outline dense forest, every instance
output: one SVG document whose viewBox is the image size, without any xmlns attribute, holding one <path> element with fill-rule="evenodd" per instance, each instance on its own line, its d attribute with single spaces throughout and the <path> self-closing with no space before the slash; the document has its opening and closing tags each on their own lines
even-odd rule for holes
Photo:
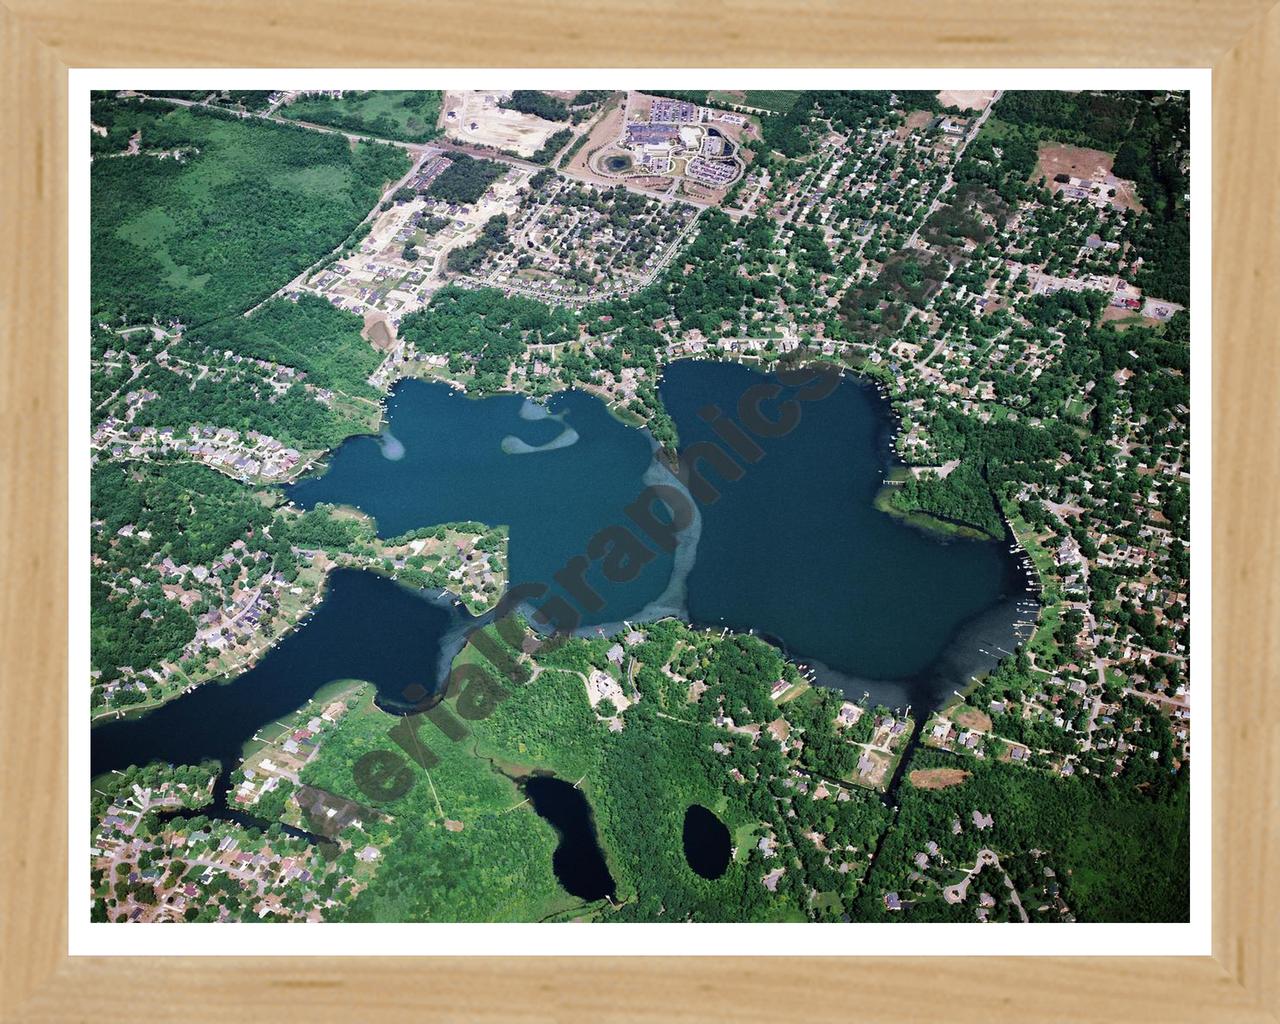
<svg viewBox="0 0 1280 1024">
<path fill-rule="evenodd" d="M 533 90 L 514 90 L 511 96 L 500 103 L 501 107 L 537 116 L 546 120 L 560 121 L 569 120 L 569 110 L 564 103 L 544 92 Z"/>
<path fill-rule="evenodd" d="M 495 161 L 473 158 L 464 154 L 450 155 L 452 163 L 431 183 L 426 192 L 427 196 L 450 203 L 462 205 L 476 203 L 492 183 L 502 177 L 506 169 L 504 165 Z"/>
<path fill-rule="evenodd" d="M 339 309 L 321 297 L 305 293 L 295 302 L 280 298 L 267 303 L 250 317 L 224 320 L 191 330 L 186 337 L 192 345 L 224 350 L 297 368 L 306 373 L 308 384 L 341 391 L 350 396 L 364 396 L 376 401 L 379 395 L 365 380 L 379 364 L 381 357 L 361 336 L 362 320 L 356 314 Z"/>
<path fill-rule="evenodd" d="M 342 137 L 198 107 L 181 108 L 160 102 L 97 97 L 90 117 L 108 131 L 107 142 L 140 131 L 142 152 L 136 156 L 99 154 L 91 166 L 92 304 L 96 318 L 114 323 L 177 319 L 189 325 L 243 312 L 340 244 L 373 207 L 383 186 L 408 168 L 407 155 L 392 146 L 372 144 L 351 145 Z"/>
<path fill-rule="evenodd" d="M 1010 90 L 1005 92 L 997 104 L 996 113 L 1002 121 L 1030 128 L 1042 135 L 1049 133 L 1057 140 L 1114 152 L 1116 148 L 1130 133 L 1137 107 L 1148 100 L 1142 95 L 1113 92 L 1073 92 L 1057 90 Z"/>
<path fill-rule="evenodd" d="M 890 490 L 890 506 L 903 511 L 921 511 L 948 521 L 973 526 L 997 540 L 1005 535 L 1005 526 L 990 488 L 983 476 L 981 468 L 969 462 L 964 462 L 944 477 L 928 474 L 921 477 L 911 476 Z"/>
<path fill-rule="evenodd" d="M 569 102 L 570 107 L 584 107 L 593 105 L 604 101 L 612 94 L 610 90 L 579 90 Z"/>
<path fill-rule="evenodd" d="M 469 290 L 447 287 L 436 293 L 428 307 L 405 317 L 400 326 L 400 335 L 423 351 L 448 354 L 462 360 L 475 360 L 475 389 L 480 393 L 502 387 L 511 362 L 523 353 L 527 343 L 559 343 L 577 336 L 577 318 L 565 309 L 553 310 L 533 300 L 518 298 L 506 299 L 496 290 Z"/>
<path fill-rule="evenodd" d="M 532 162 L 542 164 L 550 164 L 570 140 L 572 133 L 572 129 L 566 128 L 558 131 L 549 136 L 542 146 L 529 157 Z"/>
</svg>

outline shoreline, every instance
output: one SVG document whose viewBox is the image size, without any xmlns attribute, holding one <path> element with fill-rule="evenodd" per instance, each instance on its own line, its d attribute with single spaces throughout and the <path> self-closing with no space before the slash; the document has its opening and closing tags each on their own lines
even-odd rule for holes
<svg viewBox="0 0 1280 1024">
<path fill-rule="evenodd" d="M 867 680 L 833 668 L 805 654 L 790 651 L 780 638 L 763 634 L 756 629 L 729 629 L 733 633 L 755 635 L 779 650 L 785 660 L 816 674 L 805 683 L 831 688 L 850 698 L 849 686 L 861 686 L 870 690 L 891 686 L 906 689 L 939 668 L 954 652 L 955 644 L 976 619 L 1004 606 L 1009 598 L 1003 598 L 972 619 L 958 625 L 955 635 L 943 645 L 936 658 L 921 671 L 895 680 Z M 681 584 L 692 564 L 682 573 L 678 565 L 659 598 L 616 621 L 580 626 L 572 632 L 579 637 L 613 636 L 629 626 L 671 618 L 697 629 L 713 630 L 726 628 L 723 623 L 700 622 L 691 618 Z M 910 466 L 898 458 L 892 441 L 901 431 L 901 419 L 892 404 L 888 383 L 878 374 L 826 358 L 806 360 L 837 368 L 841 378 L 866 393 L 874 392 L 877 411 L 885 422 L 880 453 L 886 477 L 909 472 Z M 461 389 L 465 397 L 479 400 L 499 394 L 514 394 L 547 407 L 556 395 L 576 391 L 602 402 L 613 417 L 629 427 L 643 431 L 654 450 L 654 466 L 664 477 L 670 473 L 669 449 L 661 446 L 648 428 L 647 421 L 632 425 L 616 413 L 613 403 L 594 390 L 567 384 L 548 394 L 533 394 L 513 385 L 481 396 Z M 990 543 L 1017 538 L 1006 524 L 1005 537 L 996 537 L 968 524 L 956 523 L 922 512 L 882 508 L 879 493 L 872 505 L 928 535 L 953 540 L 962 539 Z M 736 363 L 761 375 L 777 372 L 779 359 L 767 360 L 762 352 L 741 353 L 685 354 L 662 363 L 655 386 L 660 390 L 667 368 L 679 362 Z M 950 686 L 972 687 L 989 669 L 952 679 Z M 460 386 L 440 377 L 426 378 L 408 376 L 392 382 L 393 390 L 404 378 Z M 899 711 L 911 706 L 909 701 L 884 700 Z M 490 620 L 484 613 L 474 623 L 480 629 Z M 529 609 L 524 604 L 518 610 L 527 616 Z M 816 673 L 829 677 L 825 683 Z"/>
<path fill-rule="evenodd" d="M 209 682 L 228 683 L 251 669 L 282 640 L 292 635 L 323 601 L 327 591 L 330 570 L 339 565 L 332 563 L 327 566 L 307 613 L 275 636 L 272 642 L 234 675 L 220 675 L 201 681 L 158 703 L 105 712 L 91 719 L 93 725 L 144 715 L 161 707 Z M 893 440 L 901 430 L 901 420 L 893 408 L 887 385 L 879 376 L 833 360 L 814 359 L 838 369 L 841 378 L 865 391 L 874 391 L 887 426 L 882 457 L 887 478 L 909 467 L 896 458 Z M 900 510 L 889 506 L 886 493 L 893 483 L 885 483 L 872 501 L 878 511 L 890 515 L 923 532 L 948 538 L 994 542 L 1000 539 L 967 524 L 952 522 L 924 512 Z M 696 622 L 689 616 L 686 598 L 682 592 L 683 579 L 693 565 L 689 565 L 682 574 L 675 571 L 660 599 L 626 617 L 626 621 L 638 624 L 669 618 L 675 618 L 695 628 L 718 629 L 717 624 Z M 616 414 L 611 403 L 595 392 L 586 389 L 566 386 L 549 395 L 532 395 L 517 387 L 505 388 L 495 394 L 507 393 L 521 395 L 529 401 L 545 403 L 556 393 L 576 390 L 603 403 L 610 414 L 630 428 L 643 431 L 654 448 L 654 465 L 665 467 L 666 448 L 660 446 L 648 428 L 647 421 L 632 424 Z M 848 696 L 846 681 L 861 686 L 867 682 L 840 670 L 831 668 L 806 655 L 789 652 L 781 638 L 762 636 L 753 629 L 748 631 L 774 646 L 789 662 L 820 668 L 823 674 L 837 677 L 834 687 L 816 678 L 809 680 L 810 684 L 827 686 Z M 733 353 L 709 361 L 740 364 L 758 373 L 774 373 L 778 359 L 767 361 L 757 353 Z M 426 383 L 444 383 L 461 391 L 465 397 L 479 400 L 491 396 L 473 394 L 457 383 L 440 377 L 424 378 L 404 374 L 390 382 L 386 397 L 387 404 L 402 380 L 420 380 Z M 474 627 L 479 628 L 486 624 L 494 605 L 473 612 L 461 596 L 446 590 L 441 592 L 456 606 L 462 606 L 474 620 Z M 956 642 L 954 638 L 946 644 L 928 668 L 917 674 L 897 680 L 875 681 L 890 685 L 905 687 L 944 661 Z M 612 635 L 625 626 L 623 621 L 580 627 L 575 633 L 585 636 Z M 656 386 L 660 388 L 666 367 L 681 361 L 707 361 L 705 357 L 685 355 L 662 364 Z M 395 575 L 375 565 L 345 567 L 371 572 L 398 583 Z M 328 458 L 320 458 L 311 467 L 312 474 L 327 469 Z M 1007 540 L 1010 535 L 1025 555 L 1030 556 L 1007 523 L 1006 515 Z M 380 419 L 385 429 L 389 424 L 389 410 L 384 406 Z M 356 506 L 341 506 L 361 516 L 369 516 Z M 465 633 L 452 639 L 460 649 L 465 640 Z M 975 685 L 978 675 L 966 678 L 965 688 Z M 965 623 L 957 629 L 957 637 L 964 631 Z M 448 674 L 446 663 L 441 678 Z M 351 437 L 371 436 L 361 433 Z"/>
<path fill-rule="evenodd" d="M 416 588 L 400 581 L 392 571 L 387 571 L 378 563 L 366 565 L 346 565 L 328 558 L 315 592 L 303 615 L 280 628 L 267 646 L 255 652 L 251 658 L 232 673 L 224 672 L 193 682 L 162 700 L 132 705 L 125 708 L 106 709 L 90 717 L 90 730 L 116 722 L 145 717 L 207 685 L 229 685 L 246 673 L 252 670 L 280 644 L 295 635 L 311 618 L 326 599 L 333 570 L 346 570 L 371 573 L 420 595 L 429 601 L 456 610 L 460 609 L 478 623 L 485 619 L 501 599 L 501 594 L 489 606 L 473 611 L 461 595 L 444 588 Z M 466 640 L 464 635 L 458 649 Z M 336 506 L 341 509 L 354 506 Z"/>
</svg>

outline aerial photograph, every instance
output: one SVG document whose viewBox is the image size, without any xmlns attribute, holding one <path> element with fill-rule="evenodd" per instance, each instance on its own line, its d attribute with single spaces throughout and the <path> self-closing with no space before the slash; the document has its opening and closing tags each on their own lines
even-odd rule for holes
<svg viewBox="0 0 1280 1024">
<path fill-rule="evenodd" d="M 89 671 L 73 675 L 89 734 L 88 823 L 86 919 L 91 922 L 690 922 L 963 923 L 1188 922 L 1191 903 L 1190 421 L 1191 133 L 1187 91 L 886 90 L 212 90 L 95 90 L 89 99 L 90 323 L 74 374 L 89 376 Z"/>
</svg>

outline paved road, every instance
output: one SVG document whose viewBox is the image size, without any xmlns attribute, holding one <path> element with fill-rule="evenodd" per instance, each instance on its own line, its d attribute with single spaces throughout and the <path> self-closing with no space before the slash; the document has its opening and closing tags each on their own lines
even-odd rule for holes
<svg viewBox="0 0 1280 1024">
<path fill-rule="evenodd" d="M 1167 704 L 1173 707 L 1189 709 L 1189 697 L 1169 697 L 1162 693 L 1154 693 L 1125 687 L 1124 693 L 1151 701 Z"/>
<path fill-rule="evenodd" d="M 979 851 L 974 867 L 970 870 L 965 879 L 955 885 L 944 888 L 943 895 L 946 902 L 953 904 L 959 903 L 965 900 L 970 882 L 987 866 L 993 867 L 1002 874 L 1009 896 L 1009 900 L 1017 909 L 1023 922 L 1027 923 L 1029 919 L 1010 877 L 1000 864 L 996 854 L 992 849 L 984 848 Z"/>
<path fill-rule="evenodd" d="M 991 101 L 970 127 L 969 132 L 956 150 L 953 168 L 958 165 L 967 146 L 977 135 L 994 108 L 995 104 L 1003 96 L 1003 90 L 997 90 Z M 949 171 L 942 187 L 936 195 L 919 227 L 915 230 L 908 240 L 905 247 L 909 248 L 915 245 L 920 231 L 932 215 L 942 204 L 943 196 L 955 185 L 953 173 Z"/>
</svg>

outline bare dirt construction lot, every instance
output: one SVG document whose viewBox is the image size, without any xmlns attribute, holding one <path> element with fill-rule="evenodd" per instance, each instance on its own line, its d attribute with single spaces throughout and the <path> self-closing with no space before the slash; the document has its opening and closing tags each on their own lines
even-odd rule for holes
<svg viewBox="0 0 1280 1024">
<path fill-rule="evenodd" d="M 500 91 L 450 91 L 445 93 L 442 107 L 441 124 L 447 137 L 465 143 L 489 146 L 514 152 L 526 157 L 537 151 L 551 135 L 566 126 L 537 116 L 499 107 L 499 100 L 504 94 Z"/>
<path fill-rule="evenodd" d="M 603 179 L 590 170 L 589 159 L 599 150 L 617 141 L 622 135 L 626 109 L 625 104 L 616 96 L 607 103 L 589 129 L 588 138 L 563 170 L 571 176 L 607 184 L 613 184 L 613 180 Z"/>
<path fill-rule="evenodd" d="M 908 777 L 911 784 L 920 789 L 935 790 L 961 784 L 966 781 L 971 774 L 965 770 L 949 768 L 937 768 L 933 769 L 919 769 L 911 771 Z"/>
<path fill-rule="evenodd" d="M 1114 159 L 1113 155 L 1099 150 L 1049 143 L 1042 143 L 1039 148 L 1040 172 L 1051 179 L 1055 175 L 1061 173 L 1085 179 L 1099 180 L 1110 174 Z"/>
<path fill-rule="evenodd" d="M 636 120 L 645 121 L 649 119 L 654 97 L 638 92 L 632 91 L 627 94 L 626 112 L 628 120 Z"/>
<path fill-rule="evenodd" d="M 1137 196 L 1134 183 L 1130 180 L 1115 178 L 1112 172 L 1114 156 L 1106 152 L 1087 148 L 1049 143 L 1042 143 L 1039 148 L 1039 162 L 1036 175 L 1043 176 L 1055 191 L 1060 190 L 1063 186 L 1053 180 L 1056 175 L 1062 174 L 1103 183 L 1117 190 L 1112 202 L 1116 207 L 1141 211 L 1142 206 Z"/>
<path fill-rule="evenodd" d="M 988 90 L 944 90 L 937 94 L 938 102 L 945 107 L 956 107 L 963 110 L 970 110 L 983 111 L 989 105 L 994 95 L 994 91 Z"/>
<path fill-rule="evenodd" d="M 899 139 L 905 139 L 914 132 L 928 126 L 932 121 L 934 115 L 927 111 L 921 110 L 911 111 L 907 116 L 904 124 L 898 128 L 896 133 Z"/>
<path fill-rule="evenodd" d="M 388 351 L 394 347 L 396 339 L 395 327 L 390 323 L 389 318 L 385 313 L 375 312 L 365 314 L 362 337 L 380 351 Z"/>
<path fill-rule="evenodd" d="M 987 714 L 979 710 L 971 708 L 966 708 L 954 716 L 956 723 L 966 728 L 982 731 L 990 731 L 992 727 L 991 719 Z"/>
</svg>

